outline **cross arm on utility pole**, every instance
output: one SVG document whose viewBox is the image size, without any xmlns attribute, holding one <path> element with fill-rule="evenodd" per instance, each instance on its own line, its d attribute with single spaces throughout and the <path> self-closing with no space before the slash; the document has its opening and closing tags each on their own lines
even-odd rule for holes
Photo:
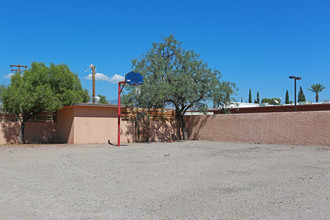
<svg viewBox="0 0 330 220">
<path fill-rule="evenodd" d="M 12 72 L 13 71 L 14 73 L 14 70 L 17 74 L 17 72 L 26 71 L 24 70 L 29 66 L 25 65 L 21 65 L 20 64 L 16 65 L 10 65 L 11 68 L 14 67 L 18 68 L 16 69 L 11 69 Z M 24 69 L 22 71 L 21 68 L 22 66 Z"/>
</svg>

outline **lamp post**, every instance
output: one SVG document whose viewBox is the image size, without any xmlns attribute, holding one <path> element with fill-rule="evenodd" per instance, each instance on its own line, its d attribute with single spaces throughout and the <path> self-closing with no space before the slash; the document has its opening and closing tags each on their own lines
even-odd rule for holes
<svg viewBox="0 0 330 220">
<path fill-rule="evenodd" d="M 301 77 L 293 76 L 289 76 L 290 79 L 294 79 L 294 102 L 295 104 L 294 111 L 297 111 L 296 98 L 297 94 L 296 96 L 296 80 L 301 80 L 302 78 Z"/>
</svg>

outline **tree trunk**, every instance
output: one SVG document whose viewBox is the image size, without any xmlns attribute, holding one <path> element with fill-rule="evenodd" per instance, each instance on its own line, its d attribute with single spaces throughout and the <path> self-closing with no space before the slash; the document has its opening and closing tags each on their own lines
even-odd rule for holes
<svg viewBox="0 0 330 220">
<path fill-rule="evenodd" d="M 23 117 L 21 124 L 19 135 L 19 144 L 23 144 L 21 143 L 25 144 L 24 132 L 25 128 L 25 124 L 27 120 Z"/>
<path fill-rule="evenodd" d="M 184 116 L 183 115 L 179 115 L 179 118 L 181 131 L 183 135 L 183 140 L 187 140 L 188 139 L 188 135 L 185 124 L 184 120 Z M 180 134 L 180 138 L 181 140 L 181 136 Z"/>
<path fill-rule="evenodd" d="M 316 103 L 318 103 L 319 97 L 318 93 L 316 93 Z"/>
</svg>

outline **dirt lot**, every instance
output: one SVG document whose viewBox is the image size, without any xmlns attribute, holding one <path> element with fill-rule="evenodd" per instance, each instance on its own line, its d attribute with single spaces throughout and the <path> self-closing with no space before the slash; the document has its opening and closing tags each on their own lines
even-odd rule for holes
<svg viewBox="0 0 330 220">
<path fill-rule="evenodd" d="M 330 213 L 330 147 L 269 145 L 199 141 L 189 141 L 172 143 L 131 144 L 120 148 L 108 145 L 49 145 L 24 147 L 20 146 L 0 146 L 0 219 L 179 219 L 329 219 Z"/>
</svg>

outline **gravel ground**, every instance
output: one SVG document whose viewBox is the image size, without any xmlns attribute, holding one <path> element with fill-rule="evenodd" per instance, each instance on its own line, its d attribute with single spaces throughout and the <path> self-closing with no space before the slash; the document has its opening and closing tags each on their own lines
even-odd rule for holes
<svg viewBox="0 0 330 220">
<path fill-rule="evenodd" d="M 291 219 L 329 219 L 330 213 L 330 147 L 271 145 L 200 141 L 187 141 L 171 143 L 130 144 L 119 148 L 109 145 L 70 145 L 0 146 L 0 219 Z"/>
</svg>

